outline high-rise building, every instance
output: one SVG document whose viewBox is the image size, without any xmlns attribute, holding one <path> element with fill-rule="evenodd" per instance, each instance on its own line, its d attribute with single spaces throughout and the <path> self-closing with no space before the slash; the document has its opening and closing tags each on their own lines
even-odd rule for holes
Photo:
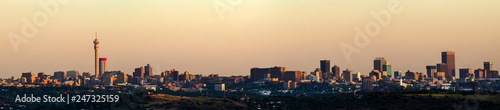
<svg viewBox="0 0 500 110">
<path fill-rule="evenodd" d="M 387 63 L 383 65 L 383 72 L 384 76 L 386 76 L 390 78 L 392 75 L 392 66 L 388 63 Z"/>
<path fill-rule="evenodd" d="M 144 69 L 145 74 L 144 72 L 144 77 L 149 77 L 153 76 L 153 70 L 151 66 L 149 65 L 151 64 L 146 64 L 148 65 L 144 67 L 145 71 Z"/>
<path fill-rule="evenodd" d="M 251 69 L 251 79 L 254 80 L 264 80 L 268 74 L 270 74 L 270 78 L 274 78 L 283 79 L 281 78 L 284 72 L 286 72 L 286 67 L 274 66 L 276 67 L 268 68 L 256 68 L 256 67 Z"/>
<path fill-rule="evenodd" d="M 313 73 L 312 71 L 312 75 L 318 77 L 319 79 L 323 79 L 322 78 L 323 75 L 321 74 L 324 74 L 320 68 L 316 68 L 316 69 Z"/>
<path fill-rule="evenodd" d="M 97 31 L 96 33 L 96 37 L 94 41 L 93 40 L 94 45 L 95 55 L 95 76 L 97 80 L 99 75 L 98 66 L 99 66 L 98 63 L 98 49 L 99 47 L 98 46 L 99 42 L 97 38 Z"/>
<path fill-rule="evenodd" d="M 418 80 L 419 79 L 419 75 L 417 73 L 410 70 L 408 70 L 405 74 L 405 79 L 414 80 Z"/>
<path fill-rule="evenodd" d="M 354 82 L 361 81 L 361 72 L 356 72 L 358 73 L 353 74 L 353 80 Z"/>
<path fill-rule="evenodd" d="M 498 78 L 499 77 L 499 73 L 498 70 L 491 70 L 491 72 L 490 70 L 488 74 L 489 76 L 487 77 L 492 78 Z"/>
<path fill-rule="evenodd" d="M 364 91 L 369 91 L 373 90 L 373 82 L 374 82 L 372 77 L 363 77 L 362 80 L 362 88 L 360 88 Z"/>
<path fill-rule="evenodd" d="M 353 74 L 352 70 L 349 70 L 348 68 L 344 71 L 343 72 L 343 76 L 342 74 L 343 79 L 347 82 L 352 82 L 353 81 L 352 77 L 353 79 Z"/>
<path fill-rule="evenodd" d="M 485 70 L 481 68 L 479 68 L 474 71 L 475 77 L 476 78 L 486 78 Z"/>
<path fill-rule="evenodd" d="M 26 83 L 31 84 L 33 84 L 35 80 L 36 76 L 31 72 L 26 72 L 28 73 L 22 73 L 22 77 L 21 75 L 22 78 L 26 78 Z"/>
<path fill-rule="evenodd" d="M 330 69 L 330 60 L 321 60 L 320 62 L 320 66 L 321 70 L 323 73 L 327 73 L 331 72 Z"/>
<path fill-rule="evenodd" d="M 174 80 L 176 81 L 179 80 L 179 71 L 176 71 L 174 68 L 171 72 L 170 77 Z"/>
<path fill-rule="evenodd" d="M 341 71 L 339 66 L 335 65 L 332 67 L 333 77 L 338 77 L 336 78 L 340 77 L 340 71 Z"/>
<path fill-rule="evenodd" d="M 64 71 L 56 71 L 58 72 L 54 72 L 54 76 L 53 76 L 55 80 L 56 78 L 58 82 L 64 82 L 66 78 L 66 72 Z"/>
<path fill-rule="evenodd" d="M 384 71 L 383 70 L 383 65 L 387 63 L 387 62 L 384 57 L 379 57 L 375 59 L 374 62 L 374 69 L 372 70 L 378 70 L 380 72 Z"/>
<path fill-rule="evenodd" d="M 442 52 L 442 63 L 448 64 L 447 65 L 447 71 L 445 71 L 446 77 L 455 77 L 455 52 L 449 51 L 444 51 L 446 52 Z"/>
<path fill-rule="evenodd" d="M 79 76 L 80 76 L 80 75 L 79 71 L 73 70 L 69 70 L 71 71 L 67 71 L 67 77 L 75 78 Z"/>
<path fill-rule="evenodd" d="M 135 68 L 135 71 L 133 73 L 133 77 L 135 78 L 139 78 L 144 79 L 144 68 L 142 67 L 138 67 L 140 68 Z"/>
<path fill-rule="evenodd" d="M 440 63 L 439 65 L 438 63 L 436 67 L 437 69 L 436 68 L 437 72 L 444 72 L 445 74 L 445 77 L 449 77 L 447 76 L 446 75 L 448 74 L 446 74 L 448 70 L 448 64 L 444 63 Z"/>
<path fill-rule="evenodd" d="M 45 73 L 43 72 L 39 72 L 41 73 L 37 73 L 39 74 L 36 76 L 41 78 L 45 76 Z"/>
<path fill-rule="evenodd" d="M 282 80 L 286 82 L 289 81 L 291 81 L 296 82 L 301 80 L 301 78 L 302 80 L 304 76 L 302 75 L 306 72 L 300 71 L 288 71 L 284 72 L 284 73 L 282 77 Z"/>
<path fill-rule="evenodd" d="M 432 78 L 436 78 L 437 66 L 426 66 L 427 73 L 427 77 Z"/>
<path fill-rule="evenodd" d="M 459 69 L 460 80 L 461 79 L 465 79 L 471 72 L 472 74 L 471 68 L 463 68 Z"/>
<path fill-rule="evenodd" d="M 394 78 L 396 79 L 400 79 L 402 75 L 402 72 L 400 71 L 394 71 Z"/>
<path fill-rule="evenodd" d="M 99 74 L 100 76 L 99 77 L 103 75 L 105 71 L 106 73 L 107 69 L 107 58 L 100 58 L 99 61 L 99 66 L 100 64 L 99 69 Z"/>
<path fill-rule="evenodd" d="M 121 72 L 117 74 L 116 84 L 117 83 L 127 83 L 128 81 L 128 77 L 127 73 Z"/>
<path fill-rule="evenodd" d="M 186 70 L 183 74 L 179 75 L 178 74 L 179 80 L 183 81 L 184 80 L 190 80 L 189 77 L 189 72 L 187 71 Z"/>
<path fill-rule="evenodd" d="M 492 62 L 484 62 L 484 68 L 487 74 L 488 73 L 491 71 L 492 71 Z"/>
</svg>

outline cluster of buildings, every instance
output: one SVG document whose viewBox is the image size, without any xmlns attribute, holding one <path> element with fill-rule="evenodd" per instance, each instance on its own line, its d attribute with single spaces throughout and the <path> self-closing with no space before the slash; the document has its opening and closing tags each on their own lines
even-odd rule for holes
<svg viewBox="0 0 500 110">
<path fill-rule="evenodd" d="M 337 89 L 347 87 L 349 91 L 364 90 L 374 90 L 374 88 L 394 88 L 410 86 L 414 88 L 449 88 L 453 82 L 460 83 L 474 82 L 478 80 L 498 80 L 499 76 L 498 71 L 492 69 L 492 62 L 484 62 L 484 68 L 475 69 L 473 72 L 471 68 L 463 68 L 459 69 L 459 79 L 455 76 L 456 72 L 455 59 L 455 52 L 447 51 L 441 53 L 442 60 L 439 64 L 426 66 L 426 74 L 409 70 L 405 72 L 397 71 L 393 71 L 391 66 L 384 57 L 375 58 L 372 71 L 363 76 L 360 72 L 355 73 L 347 67 L 344 71 L 338 65 L 330 66 L 330 60 L 320 60 L 320 65 L 313 72 L 297 71 L 287 71 L 286 67 L 277 66 L 266 68 L 261 68 L 255 67 L 250 69 L 250 76 L 239 76 L 221 77 L 217 74 L 213 74 L 206 76 L 199 74 L 191 74 L 187 71 L 181 73 L 175 69 L 171 70 L 167 70 L 158 75 L 153 75 L 153 69 L 148 63 L 146 66 L 135 68 L 133 74 L 128 74 L 122 71 L 107 71 L 107 58 L 98 58 L 98 46 L 99 42 L 96 37 L 94 41 L 95 59 L 95 74 L 93 75 L 88 72 L 81 73 L 75 70 L 65 71 L 56 71 L 52 76 L 41 72 L 36 75 L 31 72 L 22 73 L 21 78 L 0 79 L 1 86 L 17 86 L 54 85 L 76 85 L 74 86 L 87 85 L 116 86 L 141 86 L 145 88 L 154 88 L 158 85 L 175 91 L 179 90 L 186 91 L 200 91 L 207 87 L 207 84 L 214 85 L 214 90 L 225 91 L 225 85 L 243 82 L 261 83 L 268 82 L 283 83 L 283 89 L 289 90 L 297 88 L 299 84 L 315 82 L 322 83 L 327 83 Z"/>
<path fill-rule="evenodd" d="M 99 58 L 98 53 L 99 45 L 98 47 L 99 42 L 96 34 L 96 39 L 93 41 L 95 53 L 95 74 L 93 75 L 88 72 L 81 73 L 75 70 L 67 71 L 57 71 L 52 75 L 48 75 L 42 72 L 41 72 L 36 75 L 31 72 L 22 73 L 21 78 L 16 78 L 12 77 L 4 80 L 0 78 L 0 84 L 3 86 L 22 86 L 26 87 L 42 85 L 65 85 L 78 86 L 82 85 L 103 86 L 141 86 L 144 88 L 154 88 L 157 86 L 161 86 L 177 91 L 177 90 L 188 91 L 201 91 L 203 87 L 206 87 L 206 84 L 211 84 L 215 85 L 214 90 L 218 90 L 222 91 L 225 90 L 225 84 L 230 84 L 242 82 L 249 79 L 249 76 L 239 76 L 221 77 L 217 74 L 212 74 L 205 77 L 200 74 L 193 75 L 186 71 L 182 73 L 174 69 L 172 70 L 167 70 L 158 75 L 153 75 L 153 69 L 148 63 L 147 66 L 135 68 L 133 74 L 128 74 L 120 70 L 116 71 L 108 71 L 107 68 L 108 58 Z M 188 87 L 182 87 L 185 85 L 192 85 Z"/>
<path fill-rule="evenodd" d="M 373 90 L 374 87 L 385 88 L 395 88 L 411 86 L 413 88 L 421 88 L 428 89 L 433 88 L 437 89 L 450 88 L 452 82 L 463 83 L 474 82 L 478 80 L 499 80 L 499 75 L 497 70 L 492 70 L 492 62 L 484 62 L 484 68 L 479 68 L 473 71 L 469 68 L 463 68 L 459 69 L 460 80 L 455 76 L 456 72 L 455 63 L 455 52 L 447 51 L 441 53 L 442 55 L 442 62 L 435 65 L 426 66 L 427 73 L 426 74 L 409 70 L 405 72 L 392 70 L 392 65 L 389 64 L 385 58 L 381 57 L 375 58 L 373 66 L 375 68 L 367 74 L 363 75 L 359 72 L 355 73 L 351 70 L 347 68 L 345 70 L 341 70 L 339 66 L 336 65 L 331 68 L 329 60 L 320 60 L 320 68 L 316 68 L 314 71 L 309 73 L 304 71 L 287 71 L 285 67 L 278 66 L 267 68 L 261 68 L 255 67 L 251 69 L 251 79 L 254 81 L 266 81 L 283 83 L 285 89 L 293 89 L 297 87 L 296 84 L 314 82 L 330 83 L 332 85 L 347 85 L 358 90 Z"/>
</svg>

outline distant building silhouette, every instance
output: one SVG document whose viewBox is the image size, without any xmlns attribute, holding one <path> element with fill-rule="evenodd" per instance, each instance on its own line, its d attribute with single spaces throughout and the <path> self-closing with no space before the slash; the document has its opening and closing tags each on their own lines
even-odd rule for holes
<svg viewBox="0 0 500 110">
<path fill-rule="evenodd" d="M 144 68 L 144 73 L 145 71 L 144 76 L 145 77 L 149 77 L 153 76 L 153 68 L 149 65 L 151 64 L 147 64 Z"/>
<path fill-rule="evenodd" d="M 79 77 L 77 76 L 81 76 L 80 75 L 79 71 L 73 70 L 69 70 L 71 71 L 67 71 L 67 77 L 74 78 Z"/>
<path fill-rule="evenodd" d="M 26 80 L 25 79 L 26 82 L 24 83 L 33 84 L 34 82 L 36 77 L 32 72 L 28 72 L 26 73 L 22 73 L 22 74 L 21 78 L 25 78 Z"/>
<path fill-rule="evenodd" d="M 322 76 L 328 76 L 326 77 L 330 76 L 331 73 L 330 68 L 331 68 L 330 65 L 330 60 L 321 60 L 320 63 L 320 67 L 322 72 L 320 76 L 320 79 L 329 79 Z"/>
<path fill-rule="evenodd" d="M 342 76 L 344 81 L 348 82 L 352 82 L 353 80 L 353 74 L 352 70 L 350 70 L 347 68 L 344 72 L 343 70 L 343 75 Z"/>
<path fill-rule="evenodd" d="M 127 83 L 128 81 L 128 77 L 127 73 L 125 73 L 121 71 L 117 74 L 117 77 L 115 78 L 117 78 L 115 83 Z"/>
<path fill-rule="evenodd" d="M 445 77 L 450 77 L 446 75 L 448 74 L 446 74 L 448 70 L 448 64 L 444 63 L 439 63 L 441 64 L 437 64 L 436 68 L 437 66 L 437 72 L 441 72 L 445 73 Z"/>
<path fill-rule="evenodd" d="M 364 91 L 372 91 L 373 89 L 373 82 L 374 82 L 372 77 L 363 77 L 362 80 L 362 88 L 360 88 Z"/>
<path fill-rule="evenodd" d="M 276 66 L 275 67 L 269 68 L 252 68 L 251 71 L 251 79 L 254 80 L 264 80 L 268 74 L 270 74 L 270 78 L 274 78 L 283 79 L 281 78 L 284 72 L 286 72 L 286 67 Z"/>
<path fill-rule="evenodd" d="M 419 79 L 419 75 L 417 73 L 410 70 L 408 70 L 405 74 L 405 78 L 411 80 L 418 80 Z"/>
<path fill-rule="evenodd" d="M 427 77 L 432 78 L 436 78 L 437 68 L 437 66 L 426 66 L 427 73 Z"/>
<path fill-rule="evenodd" d="M 285 72 L 284 73 L 282 79 L 282 80 L 286 82 L 289 81 L 296 82 L 301 80 L 305 78 L 302 78 L 305 76 L 302 76 L 306 73 L 302 71 L 287 71 Z"/>
<path fill-rule="evenodd" d="M 133 77 L 135 78 L 139 78 L 144 79 L 144 68 L 142 67 L 138 68 L 137 67 L 133 73 Z"/>
<path fill-rule="evenodd" d="M 447 65 L 447 71 L 444 71 L 446 75 L 446 77 L 455 77 L 455 52 L 449 51 L 444 51 L 446 52 L 442 52 L 442 63 L 448 64 Z"/>
<path fill-rule="evenodd" d="M 98 77 L 102 76 L 104 73 L 105 72 L 107 71 L 107 58 L 100 58 L 99 61 L 99 66 L 100 64 L 99 69 L 99 76 Z"/>
<path fill-rule="evenodd" d="M 55 80 L 56 78 L 58 82 L 64 82 L 66 78 L 66 72 L 64 71 L 56 71 L 58 72 L 54 72 L 54 76 L 53 76 Z"/>
<path fill-rule="evenodd" d="M 394 71 L 394 78 L 397 79 L 401 79 L 402 76 L 402 72 L 400 71 Z"/>
<path fill-rule="evenodd" d="M 382 72 L 384 77 L 385 76 L 386 76 L 390 78 L 392 75 L 392 65 L 388 64 L 390 63 L 385 63 L 383 66 L 383 72 Z"/>
<path fill-rule="evenodd" d="M 459 69 L 459 71 L 460 79 L 464 79 L 468 76 L 469 76 L 470 73 L 472 73 L 471 68 L 463 68 Z"/>
<path fill-rule="evenodd" d="M 333 78 L 334 77 L 339 78 L 341 74 L 340 75 L 340 71 L 341 71 L 339 66 L 335 65 L 332 67 Z"/>
<path fill-rule="evenodd" d="M 485 73 L 485 69 L 481 68 L 479 68 L 474 71 L 475 77 L 476 78 L 486 78 L 487 73 L 486 75 Z"/>
<path fill-rule="evenodd" d="M 488 73 L 491 71 L 492 71 L 492 62 L 484 62 L 484 68 L 487 74 Z"/>
<path fill-rule="evenodd" d="M 372 70 L 378 70 L 380 72 L 384 71 L 383 70 L 383 65 L 387 63 L 387 62 L 384 57 L 379 57 L 375 59 L 374 62 L 374 69 Z"/>
</svg>

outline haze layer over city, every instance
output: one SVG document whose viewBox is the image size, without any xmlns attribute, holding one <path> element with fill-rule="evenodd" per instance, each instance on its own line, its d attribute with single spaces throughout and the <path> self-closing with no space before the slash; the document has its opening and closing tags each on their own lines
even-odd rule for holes
<svg viewBox="0 0 500 110">
<path fill-rule="evenodd" d="M 97 31 L 99 42 L 99 57 L 108 58 L 108 70 L 121 70 L 130 74 L 135 68 L 150 64 L 154 69 L 154 74 L 158 75 L 163 71 L 172 69 L 206 75 L 216 73 L 224 76 L 237 75 L 249 75 L 251 67 L 262 67 L 283 66 L 290 70 L 297 70 L 311 72 L 320 67 L 319 60 L 330 60 L 332 65 L 338 65 L 342 71 L 346 68 L 367 75 L 373 68 L 373 60 L 377 57 L 384 57 L 392 66 L 392 70 L 425 72 L 425 66 L 441 63 L 441 51 L 454 51 L 457 71 L 460 68 L 481 68 L 484 62 L 499 62 L 500 32 L 500 1 L 483 1 L 457 0 L 444 2 L 429 0 L 367 1 L 311 1 L 291 0 L 281 1 L 259 0 L 245 1 L 229 4 L 225 2 L 218 5 L 231 10 L 221 11 L 220 7 L 215 9 L 213 0 L 199 1 L 130 1 L 112 2 L 95 0 L 87 1 L 70 1 L 65 4 L 57 5 L 57 11 L 47 12 L 38 1 L 21 1 L 8 0 L 0 2 L 0 12 L 2 16 L 0 22 L 0 47 L 2 51 L 0 63 L 0 78 L 6 78 L 13 76 L 19 77 L 22 72 L 44 72 L 51 74 L 56 71 L 76 70 L 94 74 L 94 56 L 93 41 Z M 366 32 L 365 26 L 371 23 L 377 23 L 381 32 L 376 36 L 368 37 L 368 41 L 360 41 L 367 45 L 356 45 L 357 28 Z M 24 36 L 23 31 L 27 21 L 35 25 L 36 32 L 30 32 L 32 36 Z M 392 5 L 401 12 L 390 12 L 390 20 L 382 16 L 383 22 L 378 21 L 380 13 L 389 11 Z M 347 54 L 343 51 L 346 47 L 342 43 L 351 46 L 359 53 Z M 19 39 L 13 40 L 13 33 L 22 38 L 23 43 L 16 45 Z M 500 68 L 499 64 L 494 64 L 492 68 Z M 47 15 L 46 19 L 38 16 Z"/>
</svg>

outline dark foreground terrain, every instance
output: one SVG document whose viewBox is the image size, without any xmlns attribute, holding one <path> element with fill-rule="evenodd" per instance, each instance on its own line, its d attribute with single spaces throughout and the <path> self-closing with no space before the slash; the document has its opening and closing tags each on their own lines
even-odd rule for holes
<svg viewBox="0 0 500 110">
<path fill-rule="evenodd" d="M 150 91 L 144 91 L 132 93 L 120 93 L 109 90 L 98 90 L 90 92 L 86 92 L 88 88 L 78 88 L 74 89 L 70 88 L 19 88 L 8 91 L 3 91 L 0 97 L 0 108 L 5 109 L 25 109 L 48 110 L 56 110 L 61 109 L 65 110 L 72 109 L 121 109 L 157 109 L 180 110 L 254 110 L 258 109 L 271 110 L 327 110 L 336 109 L 342 110 L 346 109 L 355 110 L 383 110 L 387 109 L 392 110 L 398 109 L 413 110 L 431 109 L 450 110 L 473 110 L 477 109 L 490 110 L 500 110 L 500 93 L 496 92 L 460 92 L 432 90 L 411 90 L 389 91 L 367 92 L 323 94 L 268 96 L 266 97 L 259 96 L 245 97 L 247 96 L 234 95 L 224 98 L 215 98 L 200 96 L 184 96 L 172 95 Z M 64 103 L 13 103 L 16 94 L 24 94 L 26 93 L 35 93 L 35 95 L 48 94 L 120 94 L 120 101 L 112 103 L 72 103 L 68 104 Z"/>
</svg>

